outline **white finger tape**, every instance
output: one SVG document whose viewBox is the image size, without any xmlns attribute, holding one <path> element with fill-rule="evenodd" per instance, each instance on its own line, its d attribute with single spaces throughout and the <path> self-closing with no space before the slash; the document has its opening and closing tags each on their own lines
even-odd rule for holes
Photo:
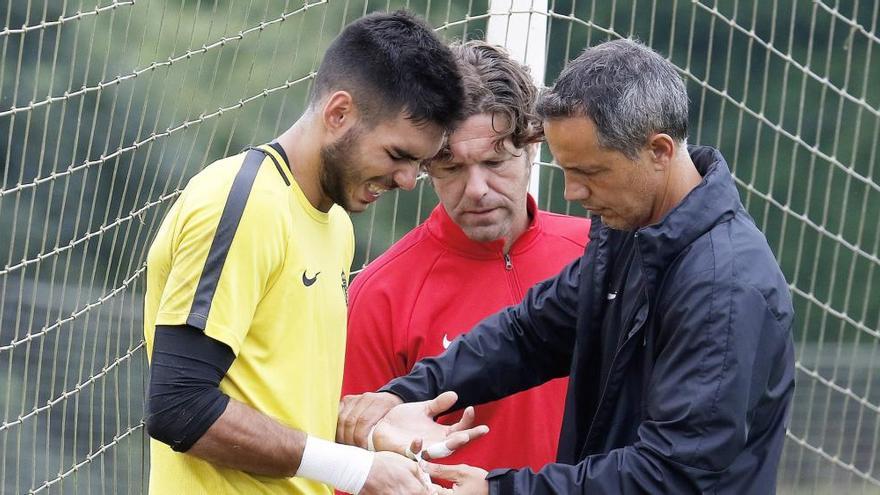
<svg viewBox="0 0 880 495">
<path fill-rule="evenodd" d="M 424 451 L 433 459 L 445 458 L 452 454 L 454 451 L 449 449 L 444 442 L 438 442 L 428 446 Z"/>
<path fill-rule="evenodd" d="M 372 451 L 370 452 L 375 452 L 375 448 L 373 440 L 373 435 L 375 430 L 378 425 L 378 423 L 376 423 L 376 424 L 372 426 L 368 434 L 367 439 L 367 450 Z"/>
</svg>

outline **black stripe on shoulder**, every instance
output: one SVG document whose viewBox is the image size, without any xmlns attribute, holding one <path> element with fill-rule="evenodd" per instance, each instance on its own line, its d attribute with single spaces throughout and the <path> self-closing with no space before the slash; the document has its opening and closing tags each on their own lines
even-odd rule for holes
<svg viewBox="0 0 880 495">
<path fill-rule="evenodd" d="M 281 165 L 275 157 L 275 156 L 263 149 L 256 147 L 249 147 L 246 149 L 257 151 L 269 157 L 275 165 L 275 167 L 282 179 L 288 187 L 291 185 L 289 180 L 283 170 Z M 268 145 L 279 153 L 285 161 L 285 166 L 287 166 L 287 159 L 286 154 L 283 149 L 275 142 L 273 142 Z"/>
<path fill-rule="evenodd" d="M 217 227 L 195 294 L 189 316 L 186 323 L 191 326 L 204 330 L 206 325 L 212 302 L 218 283 L 220 275 L 256 177 L 266 153 L 251 149 L 245 156 L 243 163 L 233 182 Z"/>
<path fill-rule="evenodd" d="M 273 141 L 269 143 L 268 142 L 268 146 L 275 150 L 282 159 L 285 165 L 289 168 L 290 163 L 287 155 L 283 147 L 277 141 Z"/>
</svg>

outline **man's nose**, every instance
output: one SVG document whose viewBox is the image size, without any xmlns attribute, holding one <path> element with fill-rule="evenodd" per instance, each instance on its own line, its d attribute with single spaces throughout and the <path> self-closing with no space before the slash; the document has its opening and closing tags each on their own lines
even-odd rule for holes
<svg viewBox="0 0 880 495">
<path fill-rule="evenodd" d="M 474 200 L 479 200 L 489 191 L 486 174 L 482 167 L 476 166 L 466 167 L 467 179 L 465 193 L 468 197 Z"/>
<path fill-rule="evenodd" d="M 417 180 L 419 167 L 418 162 L 414 160 L 411 164 L 404 167 L 395 172 L 393 177 L 396 186 L 405 190 L 412 190 L 415 186 Z"/>
<path fill-rule="evenodd" d="M 564 199 L 568 201 L 583 201 L 589 198 L 590 195 L 589 190 L 586 186 L 574 182 L 566 178 L 564 189 Z"/>
</svg>

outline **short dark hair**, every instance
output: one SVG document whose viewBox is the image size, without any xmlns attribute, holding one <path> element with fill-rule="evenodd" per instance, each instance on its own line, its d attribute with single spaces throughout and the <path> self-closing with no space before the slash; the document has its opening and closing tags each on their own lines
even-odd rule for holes
<svg viewBox="0 0 880 495">
<path fill-rule="evenodd" d="M 673 64 L 648 47 L 632 39 L 617 39 L 588 48 L 566 66 L 553 86 L 539 97 L 537 112 L 544 120 L 562 117 L 583 116 L 589 118 L 596 127 L 599 143 L 603 147 L 620 152 L 634 160 L 652 133 L 662 132 L 681 142 L 686 141 L 688 129 L 688 99 L 686 89 Z"/>
<path fill-rule="evenodd" d="M 541 122 L 535 111 L 537 90 L 531 78 L 528 67 L 514 60 L 504 49 L 481 40 L 474 40 L 463 43 L 455 43 L 450 46 L 459 68 L 464 86 L 464 100 L 463 119 L 482 113 L 506 117 L 508 124 L 506 129 L 494 129 L 499 133 L 498 146 L 509 137 L 516 148 L 522 148 L 529 144 L 540 141 L 542 136 Z"/>
<path fill-rule="evenodd" d="M 432 123 L 448 128 L 460 118 L 463 96 L 461 79 L 449 49 L 424 21 L 404 10 L 391 13 L 373 13 L 351 23 L 340 33 L 327 50 L 318 71 L 312 95 L 313 102 L 332 91 L 345 90 L 352 94 L 360 112 L 369 123 L 404 112 L 409 119 L 417 124 Z"/>
</svg>

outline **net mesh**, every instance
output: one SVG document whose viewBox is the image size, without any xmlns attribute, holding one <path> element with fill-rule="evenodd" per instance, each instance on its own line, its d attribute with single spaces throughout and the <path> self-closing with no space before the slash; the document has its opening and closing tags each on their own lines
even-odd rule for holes
<svg viewBox="0 0 880 495">
<path fill-rule="evenodd" d="M 718 146 L 729 160 L 747 208 L 766 235 L 790 283 L 796 309 L 797 390 L 779 476 L 780 491 L 795 493 L 880 493 L 880 263 L 880 186 L 876 168 L 880 127 L 878 1 L 747 1 L 679 0 L 499 2 L 479 1 L 201 1 L 21 0 L 0 11 L 0 375 L 0 491 L 10 493 L 82 491 L 98 493 L 145 492 L 149 459 L 142 422 L 147 367 L 141 325 L 146 250 L 159 223 L 189 178 L 211 161 L 276 136 L 302 113 L 322 51 L 346 23 L 371 11 L 406 7 L 423 16 L 447 39 L 485 38 L 491 15 L 527 14 L 547 19 L 546 38 L 528 41 L 527 50 L 543 50 L 547 82 L 584 47 L 610 38 L 635 36 L 671 59 L 686 81 L 691 101 L 691 142 Z M 389 193 L 367 212 L 354 217 L 357 239 L 355 270 L 365 265 L 428 215 L 438 201 L 429 183 L 421 180 L 414 191 Z M 542 208 L 578 215 L 586 212 L 562 199 L 562 175 L 545 150 L 539 163 L 538 195 Z M 519 44 L 522 34 L 513 29 L 502 37 Z"/>
</svg>

